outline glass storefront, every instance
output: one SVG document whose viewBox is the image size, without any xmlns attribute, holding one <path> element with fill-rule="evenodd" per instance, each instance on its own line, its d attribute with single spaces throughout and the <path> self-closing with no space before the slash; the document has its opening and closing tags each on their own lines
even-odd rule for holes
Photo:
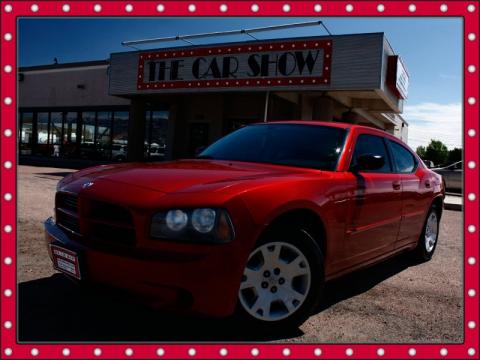
<svg viewBox="0 0 480 360">
<path fill-rule="evenodd" d="M 87 109 L 80 111 L 23 111 L 19 113 L 19 135 L 18 133 L 20 155 L 33 155 L 49 157 L 76 158 L 106 161 L 127 161 L 129 109 L 93 111 Z M 150 161 L 165 160 L 169 111 L 147 110 L 145 116 L 145 140 L 144 144 L 145 159 Z"/>
<path fill-rule="evenodd" d="M 168 125 L 168 111 L 146 111 L 145 132 L 145 160 L 154 161 L 164 160 L 166 155 L 166 149 Z"/>
</svg>

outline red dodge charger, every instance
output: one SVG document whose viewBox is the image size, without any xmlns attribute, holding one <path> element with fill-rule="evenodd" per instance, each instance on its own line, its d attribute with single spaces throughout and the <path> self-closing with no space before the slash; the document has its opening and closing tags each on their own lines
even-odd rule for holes
<svg viewBox="0 0 480 360">
<path fill-rule="evenodd" d="M 435 251 L 444 196 L 444 186 L 441 176 L 429 170 L 413 151 L 398 139 L 380 130 L 349 124 L 320 122 L 289 121 L 250 125 L 233 132 L 208 147 L 195 159 L 158 163 L 135 163 L 100 166 L 73 173 L 59 182 L 55 202 L 55 219 L 49 219 L 44 223 L 49 252 L 55 268 L 80 281 L 107 285 L 127 290 L 149 304 L 215 316 L 228 316 L 236 312 L 246 320 L 265 327 L 296 326 L 304 322 L 322 297 L 324 282 L 406 251 L 411 251 L 421 260 L 429 260 Z"/>
</svg>

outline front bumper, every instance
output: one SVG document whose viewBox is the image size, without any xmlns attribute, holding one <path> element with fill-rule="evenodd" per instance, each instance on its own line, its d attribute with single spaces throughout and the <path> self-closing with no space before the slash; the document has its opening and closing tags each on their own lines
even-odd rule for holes
<svg viewBox="0 0 480 360">
<path fill-rule="evenodd" d="M 232 314 L 236 305 L 238 289 L 248 253 L 250 249 L 240 245 L 239 239 L 235 239 L 232 243 L 219 245 L 181 244 L 169 243 L 165 250 L 145 253 L 133 251 L 121 254 L 91 247 L 71 238 L 50 218 L 44 222 L 46 244 L 55 244 L 78 253 L 82 281 L 105 285 L 125 290 L 139 298 L 139 300 L 153 306 L 158 306 L 207 315 L 222 317 Z M 48 246 L 51 259 L 52 257 L 50 246 Z"/>
</svg>

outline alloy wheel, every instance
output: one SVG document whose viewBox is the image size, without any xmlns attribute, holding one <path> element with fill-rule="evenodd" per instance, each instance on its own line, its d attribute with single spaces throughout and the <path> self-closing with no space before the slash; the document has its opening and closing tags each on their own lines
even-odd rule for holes
<svg viewBox="0 0 480 360">
<path fill-rule="evenodd" d="M 286 242 L 270 242 L 255 249 L 250 255 L 245 268 L 239 292 L 239 299 L 243 309 L 256 319 L 267 321 L 277 321 L 289 317 L 299 309 L 304 302 L 309 292 L 311 284 L 311 270 L 306 257 L 296 246 Z"/>
</svg>

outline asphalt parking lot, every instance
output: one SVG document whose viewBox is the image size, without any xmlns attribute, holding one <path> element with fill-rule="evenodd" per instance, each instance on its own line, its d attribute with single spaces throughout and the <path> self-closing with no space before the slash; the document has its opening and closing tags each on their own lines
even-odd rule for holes
<svg viewBox="0 0 480 360">
<path fill-rule="evenodd" d="M 43 221 L 53 213 L 53 204 L 56 182 L 73 170 L 28 166 L 20 166 L 18 172 L 18 225 L 17 262 L 19 341 L 26 341 L 263 341 L 310 343 L 457 343 L 463 341 L 463 259 L 462 212 L 445 210 L 441 225 L 439 243 L 433 259 L 429 263 L 415 264 L 406 256 L 402 255 L 367 269 L 327 283 L 327 297 L 313 316 L 298 329 L 285 334 L 255 334 L 249 329 L 242 329 L 232 320 L 196 318 L 152 310 L 124 300 L 120 294 L 91 289 L 87 290 L 77 286 L 53 270 L 43 240 Z"/>
</svg>

